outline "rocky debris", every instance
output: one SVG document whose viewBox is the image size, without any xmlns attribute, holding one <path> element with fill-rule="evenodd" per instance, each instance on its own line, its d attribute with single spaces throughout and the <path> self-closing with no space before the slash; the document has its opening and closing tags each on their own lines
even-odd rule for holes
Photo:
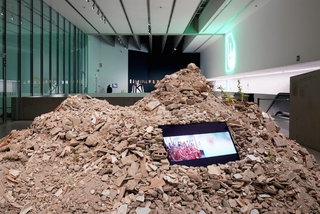
<svg viewBox="0 0 320 214">
<path fill-rule="evenodd" d="M 131 107 L 112 106 L 108 102 L 81 95 L 70 96 L 53 111 L 35 118 L 29 129 L 18 131 L 14 130 L 0 141 L 0 213 L 109 213 L 113 214 L 132 213 L 144 214 L 189 213 L 244 213 L 248 214 L 269 213 L 320 213 L 320 175 L 319 166 L 312 155 L 297 143 L 279 132 L 279 128 L 268 114 L 262 111 L 255 103 L 245 102 L 228 103 L 213 95 L 211 91 L 213 86 L 200 74 L 200 69 L 193 63 L 186 68 L 167 76 L 155 85 L 157 89 Z M 207 167 L 193 167 L 170 165 L 166 157 L 160 125 L 173 124 L 184 124 L 223 121 L 230 125 L 241 160 Z"/>
</svg>

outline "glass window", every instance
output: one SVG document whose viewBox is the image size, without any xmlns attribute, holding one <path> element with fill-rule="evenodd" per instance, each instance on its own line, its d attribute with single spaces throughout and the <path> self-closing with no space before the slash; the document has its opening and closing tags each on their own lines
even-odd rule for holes
<svg viewBox="0 0 320 214">
<path fill-rule="evenodd" d="M 74 60 L 75 56 L 74 58 L 75 53 L 74 46 L 75 45 L 74 40 L 74 28 L 73 24 L 70 23 L 70 53 L 71 51 L 70 62 L 70 93 L 76 93 L 75 90 L 75 77 Z"/>
<path fill-rule="evenodd" d="M 65 50 L 65 55 L 64 60 L 65 58 L 65 92 L 66 94 L 70 93 L 70 33 L 69 35 L 70 30 L 69 21 L 65 19 L 65 46 L 64 44 Z"/>
<path fill-rule="evenodd" d="M 41 38 L 42 34 L 41 25 L 42 21 L 41 14 L 42 10 L 41 5 L 41 0 L 33 0 L 33 96 L 37 96 L 41 95 L 41 87 L 42 89 L 41 80 L 41 48 L 42 50 L 41 42 Z"/>
<path fill-rule="evenodd" d="M 31 33 L 32 23 L 30 22 L 31 18 L 31 15 L 30 0 L 23 0 L 23 4 L 21 4 L 21 96 L 30 96 L 32 95 L 31 72 L 31 40 L 32 42 Z"/>
<path fill-rule="evenodd" d="M 50 18 L 49 20 L 50 14 L 50 8 L 47 4 L 43 2 L 43 69 L 43 94 L 46 95 L 50 94 L 51 87 L 50 64 Z"/>
<path fill-rule="evenodd" d="M 57 13 L 56 11 L 52 9 L 51 11 L 52 15 L 51 28 L 52 32 L 51 33 L 51 75 L 52 73 L 51 79 L 52 85 L 51 83 L 51 88 L 50 90 L 51 94 L 58 94 L 59 92 L 58 70 L 57 64 L 58 62 L 57 48 L 58 42 L 57 44 L 58 36 L 58 31 L 57 22 L 58 24 L 57 16 L 58 18 Z"/>
<path fill-rule="evenodd" d="M 11 106 L 11 97 L 18 97 L 18 70 L 19 60 L 18 62 L 19 56 L 19 29 L 20 25 L 19 20 L 19 8 L 20 4 L 19 4 L 18 0 L 6 0 L 7 7 L 6 20 L 7 24 L 6 35 L 6 62 L 7 62 L 6 66 L 7 88 L 6 87 L 7 93 L 7 113 L 9 116 L 12 111 Z M 7 6 L 10 5 L 10 7 Z"/>
<path fill-rule="evenodd" d="M 5 20 L 4 18 L 5 14 L 4 1 L 2 0 L 0 0 L 0 53 L 4 53 L 5 52 L 4 47 L 4 43 L 3 36 L 5 32 L 4 33 Z M 3 69 L 3 58 L 0 58 L 0 113 L 2 116 L 0 116 L 0 122 L 4 121 L 3 120 L 3 116 L 4 111 L 3 106 Z"/>
<path fill-rule="evenodd" d="M 59 89 L 60 93 L 65 93 L 64 84 L 65 86 L 64 69 L 64 27 L 64 19 L 60 14 L 59 16 L 59 32 L 58 30 L 59 38 L 59 48 L 58 46 L 59 52 Z M 62 22 L 60 21 L 63 20 Z M 62 27 L 61 25 L 62 23 Z"/>
</svg>

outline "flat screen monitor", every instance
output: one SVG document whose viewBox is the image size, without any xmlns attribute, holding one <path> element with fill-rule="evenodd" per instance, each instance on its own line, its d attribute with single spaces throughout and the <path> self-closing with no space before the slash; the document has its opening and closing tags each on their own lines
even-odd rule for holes
<svg viewBox="0 0 320 214">
<path fill-rule="evenodd" d="M 240 160 L 231 135 L 229 128 L 225 122 L 214 122 L 210 123 L 203 123 L 183 125 L 178 125 L 160 126 L 163 132 L 165 150 L 168 152 L 168 158 L 171 164 L 174 164 L 190 166 L 207 166 L 213 164 L 223 164 L 232 161 Z"/>
<path fill-rule="evenodd" d="M 118 88 L 118 84 L 117 83 L 113 83 L 112 86 L 112 88 Z"/>
</svg>

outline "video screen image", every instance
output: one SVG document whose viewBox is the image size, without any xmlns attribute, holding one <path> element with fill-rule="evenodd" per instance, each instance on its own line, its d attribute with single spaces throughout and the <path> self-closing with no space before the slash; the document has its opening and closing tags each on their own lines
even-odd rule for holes
<svg viewBox="0 0 320 214">
<path fill-rule="evenodd" d="M 232 140 L 230 136 L 229 132 L 218 132 L 216 133 L 210 133 L 200 134 L 186 135 L 176 136 L 164 137 L 164 141 L 169 158 L 170 162 L 178 162 L 182 161 L 199 159 L 208 158 L 234 154 L 238 154 L 235 148 Z"/>
</svg>

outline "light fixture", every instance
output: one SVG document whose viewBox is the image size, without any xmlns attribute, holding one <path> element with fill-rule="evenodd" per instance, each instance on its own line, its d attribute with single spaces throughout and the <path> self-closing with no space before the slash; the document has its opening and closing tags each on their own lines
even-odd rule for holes
<svg viewBox="0 0 320 214">
<path fill-rule="evenodd" d="M 100 10 L 98 8 L 97 13 L 98 16 L 100 14 Z"/>
<path fill-rule="evenodd" d="M 2 17 L 4 14 L 4 12 L 1 12 Z"/>
<path fill-rule="evenodd" d="M 93 1 L 92 9 L 95 9 L 95 3 Z"/>
<path fill-rule="evenodd" d="M 91 0 L 86 0 L 86 2 L 89 2 Z"/>
<path fill-rule="evenodd" d="M 107 20 L 106 21 L 106 17 L 104 17 L 104 24 L 106 24 Z"/>
<path fill-rule="evenodd" d="M 11 14 L 11 15 L 11 19 L 13 22 L 14 18 L 13 14 Z"/>
<path fill-rule="evenodd" d="M 103 20 L 103 16 L 104 17 L 102 13 L 101 16 L 100 20 Z"/>
</svg>

